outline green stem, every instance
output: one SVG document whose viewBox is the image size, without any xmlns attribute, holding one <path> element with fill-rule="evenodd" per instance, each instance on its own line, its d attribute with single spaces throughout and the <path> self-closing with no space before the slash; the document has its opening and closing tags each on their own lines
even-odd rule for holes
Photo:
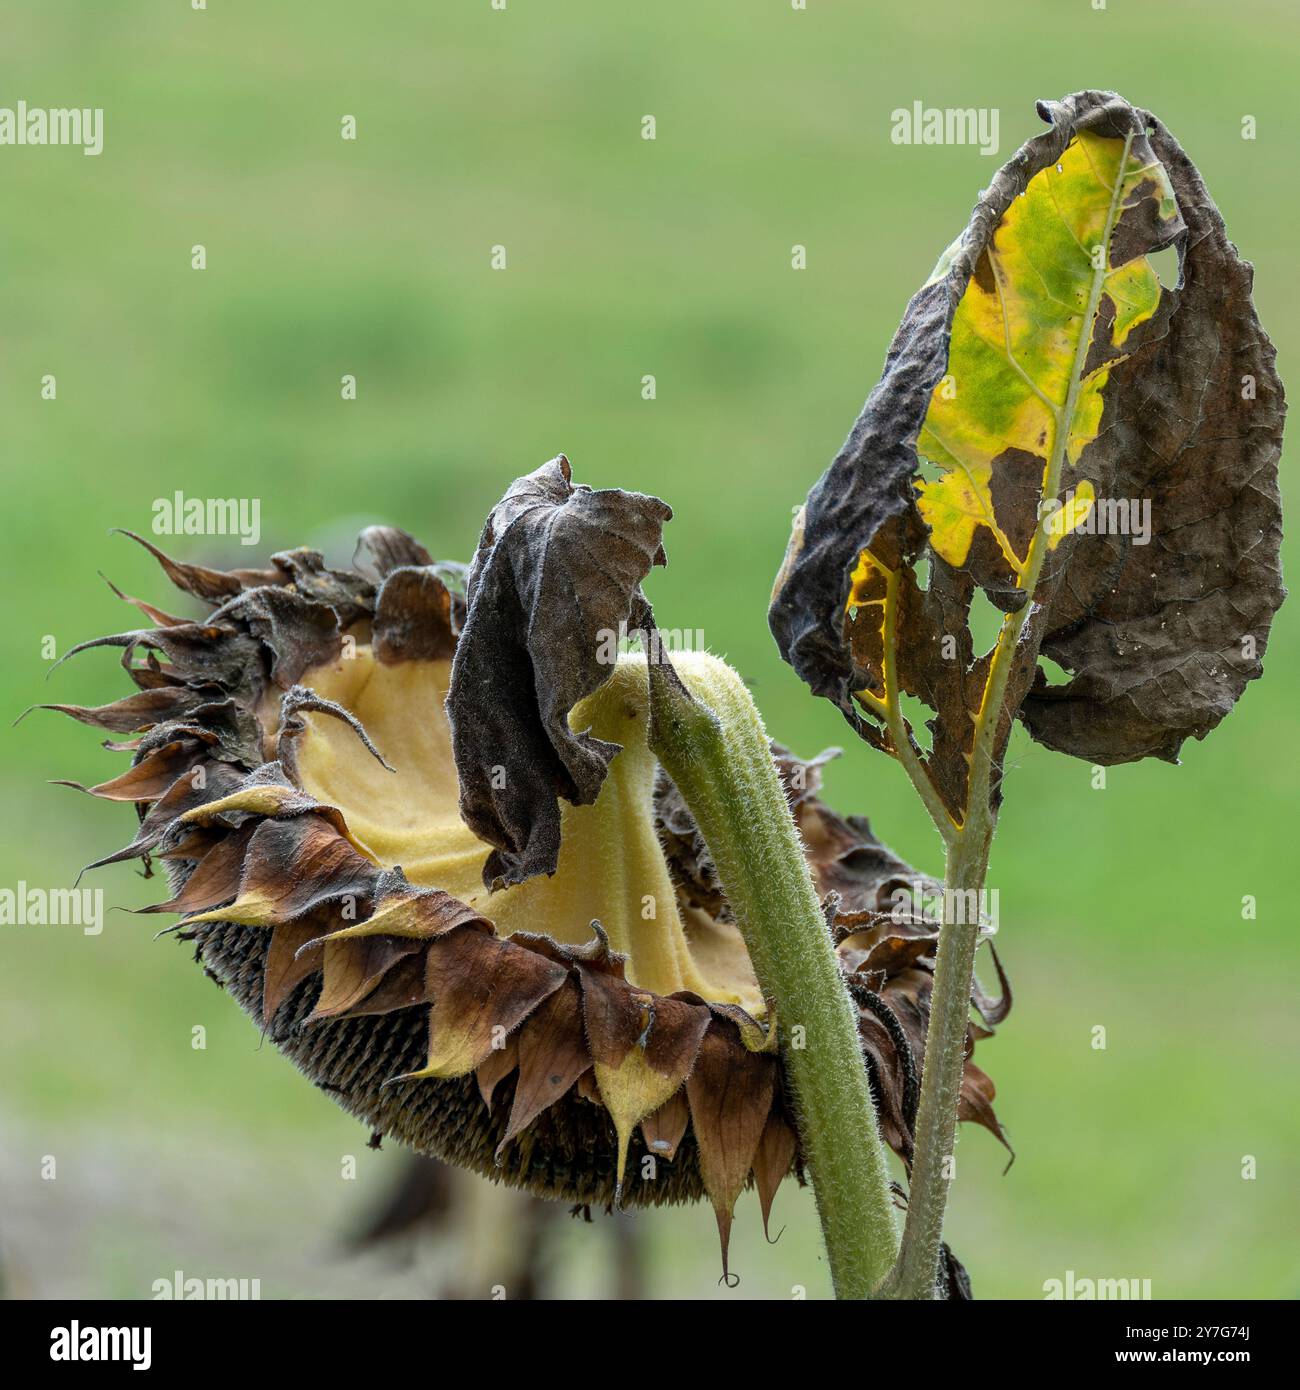
<svg viewBox="0 0 1300 1390">
<path fill-rule="evenodd" d="M 935 1299 L 942 1231 L 956 1140 L 957 1110 L 963 1073 L 974 959 L 979 939 L 980 921 L 965 922 L 963 907 L 973 889 L 976 901 L 983 885 L 987 855 L 987 836 L 983 853 L 976 852 L 968 827 L 949 850 L 945 878 L 945 908 L 935 968 L 920 1101 L 918 1107 L 907 1219 L 898 1261 L 881 1291 L 882 1298 L 922 1300 Z"/>
<path fill-rule="evenodd" d="M 793 1091 L 803 1156 L 812 1181 L 837 1298 L 864 1299 L 880 1284 L 895 1259 L 898 1238 L 885 1149 L 880 1137 L 853 1009 L 758 711 L 743 682 L 724 662 L 698 658 L 681 664 L 681 684 L 672 668 L 651 663 L 651 746 L 686 801 L 707 844 L 743 936 L 763 995 L 773 1007 L 782 1057 Z"/>
<path fill-rule="evenodd" d="M 920 1099 L 917 1116 L 907 1218 L 898 1260 L 881 1291 L 883 1298 L 930 1299 L 936 1297 L 940 1245 L 956 1135 L 956 1113 L 963 1073 L 975 953 L 979 939 L 979 923 L 959 920 L 970 889 L 977 900 L 983 887 L 996 820 L 992 781 L 1009 680 L 1016 659 L 1035 661 L 1042 631 L 1026 630 L 1038 581 L 1051 546 L 1049 508 L 1044 507 L 1018 582 L 1025 601 L 1004 619 L 993 654 L 972 740 L 966 814 L 948 844 L 944 922 L 940 931 Z M 1108 255 L 1094 270 L 1082 323 L 1087 326 L 1076 346 L 1065 404 L 1055 409 L 1054 439 L 1044 472 L 1041 498 L 1056 500 L 1083 379 L 1091 335 L 1107 270 Z M 1100 244 L 1108 248 L 1119 209 L 1132 136 L 1126 138 Z"/>
</svg>

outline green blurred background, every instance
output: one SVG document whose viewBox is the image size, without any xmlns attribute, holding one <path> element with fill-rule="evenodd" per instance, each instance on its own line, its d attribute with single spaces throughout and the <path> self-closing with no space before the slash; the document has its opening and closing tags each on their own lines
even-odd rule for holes
<svg viewBox="0 0 1300 1390">
<path fill-rule="evenodd" d="M 46 699 L 99 704 L 124 690 L 113 653 L 93 652 L 45 679 L 41 648 L 134 625 L 95 571 L 132 593 L 176 603 L 148 557 L 107 528 L 149 529 L 153 499 L 172 495 L 261 498 L 262 547 L 177 539 L 173 551 L 222 563 L 305 542 L 345 558 L 361 524 L 399 523 L 446 557 L 468 557 L 485 513 L 509 480 L 563 449 L 581 481 L 658 492 L 677 512 L 650 593 L 665 627 L 696 628 L 751 679 L 772 732 L 806 754 L 852 735 L 778 660 L 764 618 L 794 506 L 840 444 L 878 370 L 897 319 L 997 165 L 1040 128 L 1032 103 L 1086 86 L 1112 87 L 1163 116 L 1199 165 L 1256 277 L 1257 303 L 1285 375 L 1300 346 L 1295 74 L 1300 15 L 1282 0 L 1110 0 L 881 5 L 832 0 L 661 0 L 650 6 L 571 0 L 268 3 L 46 1 L 11 13 L 0 58 L 0 104 L 103 106 L 106 147 L 97 159 L 71 149 L 0 148 L 0 400 L 6 429 L 1 711 Z M 979 1049 L 1019 1156 L 1012 1170 L 984 1131 L 964 1134 L 949 1232 L 981 1295 L 1037 1299 L 1050 1277 L 1151 1278 L 1155 1296 L 1293 1296 L 1300 1291 L 1294 909 L 1296 605 L 1276 625 L 1263 680 L 1186 764 L 1120 767 L 1095 791 L 1089 767 L 1017 740 L 992 873 L 1017 1005 L 999 1037 Z M 69 928 L 0 927 L 0 1261 L 9 1294 L 143 1296 L 168 1273 L 261 1277 L 264 1296 L 426 1296 L 422 1266 L 342 1256 L 337 1238 L 386 1184 L 397 1161 L 292 1070 L 150 920 L 115 911 L 98 939 Z M 39 713 L 4 735 L 0 885 L 58 886 L 131 835 L 131 814 L 45 780 L 100 781 L 123 765 L 87 728 Z M 742 1199 L 732 1257 L 740 1288 L 720 1290 L 713 1218 L 707 1207 L 639 1217 L 654 1294 L 734 1298 L 828 1292 L 809 1196 L 788 1185 L 777 1200 L 778 1245 L 764 1245 L 752 1194 Z M 830 794 L 925 869 L 939 869 L 938 845 L 898 768 L 857 745 L 830 771 Z M 890 111 L 914 103 L 1000 108 L 1001 152 L 891 144 Z M 610 1289 L 612 1248 L 596 1228 L 564 1221 L 552 1270 L 558 1292 L 597 1297 Z M 141 907 L 163 890 L 122 866 L 98 872 L 109 905 Z M 358 399 L 340 400 L 342 374 L 357 376 Z M 39 398 L 43 374 L 57 376 L 57 401 Z"/>
</svg>

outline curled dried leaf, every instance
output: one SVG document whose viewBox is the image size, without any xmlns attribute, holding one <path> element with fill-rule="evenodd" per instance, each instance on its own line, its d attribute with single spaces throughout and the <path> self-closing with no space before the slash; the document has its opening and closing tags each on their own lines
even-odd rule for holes
<svg viewBox="0 0 1300 1390">
<path fill-rule="evenodd" d="M 456 650 L 447 707 L 461 788 L 461 813 L 475 834 L 495 847 L 484 868 L 484 882 L 497 886 L 556 871 L 561 827 L 556 796 L 580 805 L 594 802 L 618 746 L 569 727 L 569 711 L 610 679 L 616 637 L 643 604 L 639 586 L 653 565 L 665 563 L 661 534 L 672 509 L 656 498 L 616 489 L 596 490 L 572 483 L 569 462 L 561 456 L 514 483 L 488 518 L 469 574 L 467 619 Z"/>
<path fill-rule="evenodd" d="M 892 753 L 915 755 L 955 824 L 966 814 L 971 742 L 992 674 L 990 657 L 972 652 L 968 615 L 977 590 L 1011 613 L 1032 602 L 1021 659 L 1010 670 L 992 753 L 999 768 L 1015 712 L 1036 739 L 1102 764 L 1155 756 L 1173 760 L 1186 737 L 1205 737 L 1258 674 L 1272 616 L 1283 598 L 1278 565 L 1280 513 L 1276 479 L 1284 406 L 1272 348 L 1251 306 L 1251 268 L 1239 259 L 1196 169 L 1161 122 L 1112 93 L 1087 91 L 1038 108 L 1051 129 L 1027 143 L 993 178 L 964 231 L 908 306 L 878 382 L 842 451 L 807 497 L 774 592 L 769 620 L 783 655 L 815 692 L 832 699 L 867 740 Z M 915 743 L 898 701 L 905 693 L 934 710 L 932 748 Z M 1178 287 L 1162 287 L 1148 256 L 1176 246 L 1181 269 Z M 1074 674 L 1053 687 L 1031 658 L 1041 651 Z"/>
</svg>

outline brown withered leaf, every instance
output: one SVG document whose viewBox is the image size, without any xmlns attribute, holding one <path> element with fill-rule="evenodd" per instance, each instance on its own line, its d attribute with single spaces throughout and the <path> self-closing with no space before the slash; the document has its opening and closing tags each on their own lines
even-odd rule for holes
<svg viewBox="0 0 1300 1390">
<path fill-rule="evenodd" d="M 377 871 L 369 899 L 370 911 L 368 916 L 330 932 L 330 940 L 352 939 L 373 935 L 404 937 L 420 940 L 432 940 L 462 926 L 471 926 L 485 931 L 491 924 L 476 911 L 442 890 L 416 887 L 407 880 L 401 867 Z"/>
<path fill-rule="evenodd" d="M 256 637 L 271 655 L 270 678 L 285 691 L 295 686 L 307 669 L 325 664 L 335 659 L 343 645 L 337 612 L 329 604 L 307 597 L 293 589 L 266 585 L 246 591 L 213 613 L 213 621 L 236 620 Z"/>
<path fill-rule="evenodd" d="M 1163 339 L 1140 347 L 1107 399 L 1114 498 L 1151 499 L 1151 538 L 1145 547 L 1126 535 L 1081 535 L 1053 608 L 1042 651 L 1075 675 L 1061 687 L 1040 680 L 1024 701 L 1019 715 L 1035 739 L 1061 751 L 1102 764 L 1151 756 L 1175 762 L 1183 739 L 1204 737 L 1231 709 L 1247 682 L 1260 676 L 1271 620 L 1285 595 L 1280 574 L 1281 511 L 1277 475 L 1286 406 L 1273 350 L 1251 303 L 1253 272 L 1227 237 L 1223 221 L 1194 165 L 1162 123 L 1148 114 L 1152 147 L 1173 184 L 1188 232 L 1180 248 L 1181 275 Z"/>
<path fill-rule="evenodd" d="M 933 984 L 932 965 L 901 971 L 887 982 L 881 994 L 908 1038 L 918 1072 L 923 1072 Z M 967 1054 L 959 1095 L 958 1120 L 980 1124 L 996 1137 L 1014 1157 L 1014 1152 L 1005 1133 L 992 1108 L 995 1089 L 991 1079 L 968 1059 L 974 1043 L 968 1029 Z"/>
<path fill-rule="evenodd" d="M 125 529 L 117 528 L 115 532 L 137 542 L 155 558 L 176 588 L 216 606 L 252 587 L 277 581 L 277 571 L 221 571 L 194 564 L 183 563 L 170 557 L 144 537 Z"/>
<path fill-rule="evenodd" d="M 257 766 L 238 781 L 236 785 L 186 812 L 180 818 L 182 823 L 201 826 L 239 824 L 249 815 L 283 820 L 310 814 L 324 818 L 355 848 L 360 848 L 351 835 L 342 812 L 336 807 L 319 801 L 292 781 L 290 773 L 278 759 Z"/>
<path fill-rule="evenodd" d="M 940 1257 L 940 1275 L 939 1279 L 941 1296 L 948 1301 L 971 1301 L 973 1296 L 969 1275 L 961 1262 L 954 1254 L 945 1241 L 941 1244 Z"/>
<path fill-rule="evenodd" d="M 80 722 L 120 733 L 138 732 L 164 721 L 185 715 L 205 701 L 199 694 L 181 687 L 161 687 L 140 692 L 103 706 L 91 707 L 62 704 L 43 704 L 31 706 L 19 716 L 19 721 L 34 709 L 53 710 L 67 715 Z"/>
<path fill-rule="evenodd" d="M 1010 581 L 1028 542 L 1043 462 L 1017 438 L 996 457 L 998 417 L 1019 431 L 1033 415 L 1019 396 L 1054 401 L 1061 370 L 1046 338 L 1022 337 L 1029 366 L 999 378 L 1000 397 L 971 370 L 978 354 L 997 348 L 970 328 L 974 308 L 953 335 L 959 308 L 975 287 L 994 305 L 1022 273 L 1028 296 L 1078 275 L 1042 261 L 1054 236 L 1072 257 L 1081 245 L 1029 211 L 1040 174 L 1087 198 L 1086 159 L 1121 146 L 1129 153 L 1107 255 L 1105 284 L 1081 366 L 1062 484 L 1094 493 L 1093 512 L 1078 510 L 1041 574 L 1028 631 L 1074 678 L 1055 687 L 1027 660 L 1013 668 L 1006 711 L 1017 711 L 1035 739 L 1102 764 L 1155 756 L 1173 760 L 1186 737 L 1202 737 L 1223 718 L 1259 667 L 1272 617 L 1284 596 L 1278 566 L 1280 508 L 1276 480 L 1284 407 L 1272 349 L 1251 305 L 1251 270 L 1238 256 L 1197 171 L 1161 122 L 1112 93 L 1087 91 L 1037 108 L 1051 129 L 1027 143 L 994 177 L 962 234 L 909 305 L 877 384 L 839 455 L 809 494 L 776 584 L 769 619 L 782 654 L 815 692 L 833 700 L 869 742 L 891 747 L 870 700 L 884 697 L 883 598 L 891 574 L 896 685 L 936 711 L 928 773 L 955 820 L 965 804 L 971 711 L 978 709 L 987 668 L 969 647 L 968 612 L 976 586 L 1007 610 L 1024 602 Z M 1150 501 L 1151 544 L 1088 519 Z M 1161 291 L 1143 254 L 1172 245 L 1179 250 L 1181 285 Z M 954 442 L 933 424 L 945 397 L 938 388 L 956 371 L 950 422 L 970 431 Z M 920 449 L 946 472 L 939 481 L 918 481 Z M 994 744 L 999 765 L 1011 724 L 1005 715 Z M 928 558 L 929 582 L 921 589 L 914 568 Z"/>
<path fill-rule="evenodd" d="M 462 817 L 480 838 L 496 847 L 484 867 L 484 882 L 490 886 L 518 883 L 534 875 L 555 872 L 559 850 L 558 795 L 578 805 L 594 802 L 618 745 L 569 729 L 568 714 L 575 704 L 605 683 L 613 670 L 602 650 L 642 602 L 639 586 L 653 565 L 665 563 L 660 533 L 672 510 L 656 498 L 615 489 L 595 490 L 572 483 L 569 463 L 562 455 L 514 483 L 488 517 L 468 579 L 468 615 L 456 649 L 447 708 L 460 784 Z"/>
<path fill-rule="evenodd" d="M 235 899 L 238 894 L 244 858 L 249 840 L 256 829 L 256 823 L 249 822 L 219 839 L 199 860 L 180 891 L 166 902 L 138 909 L 145 913 L 161 913 L 166 912 L 191 913 L 209 910 Z"/>
<path fill-rule="evenodd" d="M 171 740 L 140 757 L 126 773 L 88 789 L 75 782 L 61 781 L 56 784 L 71 786 L 107 800 L 138 802 L 153 802 L 163 795 L 196 762 L 197 740 Z"/>
<path fill-rule="evenodd" d="M 384 975 L 377 986 L 351 1007 L 336 1014 L 336 1018 L 358 1018 L 381 1015 L 416 1008 L 428 1002 L 424 954 L 418 950 L 400 958 Z"/>
<path fill-rule="evenodd" d="M 147 617 L 155 626 L 166 627 L 182 624 L 187 620 L 125 593 L 109 580 L 101 574 L 111 591 L 122 601 L 131 605 Z"/>
<path fill-rule="evenodd" d="M 251 709 L 266 684 L 261 645 L 255 637 L 230 625 L 186 622 L 169 627 L 133 630 L 85 641 L 72 647 L 52 666 L 51 671 L 72 657 L 100 647 L 122 648 L 121 664 L 139 687 L 150 690 L 183 682 L 195 690 L 207 685 L 219 686 Z M 135 664 L 137 653 L 144 651 L 144 666 Z M 166 658 L 165 668 L 159 660 L 158 654 Z"/>
<path fill-rule="evenodd" d="M 772 1205 L 777 1190 L 790 1171 L 799 1148 L 795 1132 L 784 1116 L 780 1105 L 774 1105 L 764 1128 L 753 1160 L 754 1182 L 759 1198 L 765 1234 L 771 1239 L 769 1223 Z"/>
<path fill-rule="evenodd" d="M 218 920 L 270 928 L 289 923 L 330 904 L 353 905 L 366 901 L 374 887 L 379 870 L 353 848 L 323 816 L 309 812 L 287 820 L 262 820 L 250 839 L 245 855 L 238 896 L 231 905 L 187 918 L 187 924 Z"/>
<path fill-rule="evenodd" d="M 232 790 L 238 781 L 238 772 L 226 764 L 199 758 L 191 768 L 177 775 L 165 792 L 149 806 L 132 841 L 121 849 L 86 866 L 93 869 L 135 858 L 143 858 L 156 849 L 161 849 L 177 818 Z"/>
<path fill-rule="evenodd" d="M 354 570 L 335 570 L 326 565 L 320 552 L 306 547 L 274 554 L 271 560 L 277 571 L 276 579 L 268 582 L 291 588 L 298 595 L 331 611 L 340 630 L 345 630 L 374 610 L 375 588 L 367 577 Z"/>
<path fill-rule="evenodd" d="M 677 1091 L 655 1111 L 645 1117 L 641 1123 L 641 1131 L 648 1152 L 658 1159 L 668 1162 L 673 1160 L 689 1125 L 690 1113 L 685 1088 Z"/>
<path fill-rule="evenodd" d="M 326 939 L 324 944 L 322 989 L 309 1023 L 346 1013 L 365 1001 L 399 962 L 421 950 L 421 942 L 407 938 L 373 935 L 363 939 L 342 941 Z"/>
</svg>

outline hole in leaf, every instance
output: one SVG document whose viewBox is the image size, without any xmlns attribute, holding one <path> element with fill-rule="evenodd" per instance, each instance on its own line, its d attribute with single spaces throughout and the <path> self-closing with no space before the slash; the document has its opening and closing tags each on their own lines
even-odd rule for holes
<svg viewBox="0 0 1300 1390">
<path fill-rule="evenodd" d="M 1056 687 L 1068 684 L 1073 678 L 1069 671 L 1051 658 L 1040 654 L 1039 659 L 1039 667 L 1050 686 Z"/>
<path fill-rule="evenodd" d="M 921 700 L 900 691 L 899 704 L 902 714 L 911 727 L 914 740 L 923 753 L 927 754 L 932 750 L 933 738 L 926 722 L 935 718 L 934 711 Z"/>
<path fill-rule="evenodd" d="M 1003 623 L 1004 613 L 986 597 L 982 589 L 977 588 L 972 599 L 969 617 L 969 625 L 972 641 L 972 651 L 977 658 L 991 649 L 996 642 Z"/>
<path fill-rule="evenodd" d="M 1157 275 L 1163 289 L 1177 288 L 1180 274 L 1178 252 L 1176 247 L 1172 246 L 1161 251 L 1148 255 L 1147 260 Z"/>
</svg>

